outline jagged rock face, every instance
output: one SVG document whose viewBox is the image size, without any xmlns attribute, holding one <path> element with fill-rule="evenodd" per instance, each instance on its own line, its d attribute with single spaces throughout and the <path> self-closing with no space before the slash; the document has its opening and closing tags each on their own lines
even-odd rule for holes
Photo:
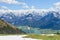
<svg viewBox="0 0 60 40">
<path fill-rule="evenodd" d="M 1 19 L 0 20 L 0 34 L 19 34 L 26 33 L 22 31 L 23 30 L 18 29 L 14 26 L 8 23 Z"/>
<path fill-rule="evenodd" d="M 14 26 L 26 26 L 26 25 L 31 25 L 31 27 L 38 27 L 38 28 L 42 28 L 42 29 L 60 29 L 60 13 L 59 12 L 49 11 L 49 12 L 46 12 L 46 14 L 44 14 L 45 12 L 43 12 L 39 14 L 39 13 L 36 13 L 36 12 L 31 12 L 31 13 L 28 13 L 26 12 L 26 14 L 23 13 L 21 13 L 21 15 L 18 15 L 18 16 L 14 15 L 15 13 L 12 13 L 12 12 L 8 14 L 7 12 L 6 14 L 3 14 L 0 17 L 1 18 L 9 23 L 13 24 Z M 44 16 L 42 16 L 42 13 L 44 14 Z M 40 15 L 41 14 L 41 15 Z"/>
<path fill-rule="evenodd" d="M 52 13 L 54 12 L 50 13 L 43 17 L 40 21 L 40 28 L 47 29 L 49 29 L 60 30 L 60 18 L 59 17 L 55 17 L 54 13 Z M 56 14 L 56 16 L 57 16 L 57 15 Z"/>
</svg>

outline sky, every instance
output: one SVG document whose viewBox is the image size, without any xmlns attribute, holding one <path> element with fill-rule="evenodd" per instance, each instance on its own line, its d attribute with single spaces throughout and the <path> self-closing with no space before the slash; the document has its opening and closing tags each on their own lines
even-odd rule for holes
<svg viewBox="0 0 60 40">
<path fill-rule="evenodd" d="M 48 9 L 53 6 L 55 5 L 53 4 L 58 5 L 59 4 L 60 6 L 60 0 L 0 0 L 0 9 L 4 8 L 5 9 L 17 10 L 21 10 L 24 9 L 22 10 L 29 9 Z"/>
</svg>

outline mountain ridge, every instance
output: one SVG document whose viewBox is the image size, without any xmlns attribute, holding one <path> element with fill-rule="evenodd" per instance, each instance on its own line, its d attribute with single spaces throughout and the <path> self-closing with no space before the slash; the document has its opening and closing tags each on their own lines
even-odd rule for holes
<svg viewBox="0 0 60 40">
<path fill-rule="evenodd" d="M 12 24 L 16 26 L 22 26 L 31 25 L 31 27 L 46 28 L 56 29 L 54 28 L 60 29 L 60 27 L 54 27 L 57 26 L 59 26 L 60 20 L 59 22 L 60 18 L 60 14 L 59 16 L 60 13 L 59 12 L 51 11 L 47 12 L 46 15 L 42 16 L 38 14 L 40 13 L 37 13 L 33 11 L 34 12 L 28 13 L 27 11 L 27 14 L 22 13 L 22 15 L 18 16 L 14 15 L 14 13 L 10 12 L 10 14 L 5 14 L 4 16 L 0 16 L 1 19 L 2 17 L 2 19 L 7 21 L 7 22 Z M 44 13 L 44 12 L 43 11 L 43 13 Z M 41 12 L 41 14 L 42 14 L 42 13 Z M 49 27 L 46 27 L 47 26 Z M 53 26 L 53 25 L 54 25 L 54 26 Z"/>
</svg>

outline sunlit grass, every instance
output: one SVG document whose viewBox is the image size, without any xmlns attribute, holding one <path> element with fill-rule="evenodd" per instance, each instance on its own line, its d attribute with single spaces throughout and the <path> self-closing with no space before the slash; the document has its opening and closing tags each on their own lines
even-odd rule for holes
<svg viewBox="0 0 60 40">
<path fill-rule="evenodd" d="M 37 39 L 48 40 L 60 40 L 60 35 L 49 36 L 48 37 L 46 33 L 46 35 L 42 35 L 34 34 L 27 34 L 29 35 L 24 37 L 27 38 L 33 38 Z"/>
</svg>

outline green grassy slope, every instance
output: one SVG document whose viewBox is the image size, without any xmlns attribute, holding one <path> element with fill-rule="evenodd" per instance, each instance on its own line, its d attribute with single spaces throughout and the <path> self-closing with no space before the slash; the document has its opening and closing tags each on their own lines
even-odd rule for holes
<svg viewBox="0 0 60 40">
<path fill-rule="evenodd" d="M 26 33 L 24 32 L 20 29 L 19 29 L 12 25 L 8 23 L 1 19 L 0 20 L 0 34 L 19 34 Z"/>
<path fill-rule="evenodd" d="M 60 35 L 49 36 L 48 37 L 46 33 L 46 35 L 42 35 L 34 34 L 27 34 L 29 35 L 24 37 L 27 38 L 33 38 L 37 39 L 48 40 L 60 40 Z"/>
</svg>

